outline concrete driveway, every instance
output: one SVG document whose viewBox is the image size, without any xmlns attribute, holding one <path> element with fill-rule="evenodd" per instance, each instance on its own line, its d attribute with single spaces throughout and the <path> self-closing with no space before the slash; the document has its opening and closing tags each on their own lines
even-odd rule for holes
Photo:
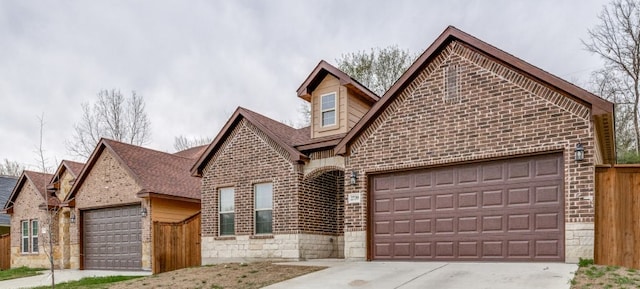
<svg viewBox="0 0 640 289">
<path fill-rule="evenodd" d="M 526 289 L 530 288 L 563 289 L 570 288 L 569 280 L 573 278 L 575 272 L 578 268 L 576 264 L 550 263 L 482 263 L 440 262 L 351 262 L 329 261 L 307 261 L 293 263 L 301 265 L 309 265 L 330 266 L 330 268 L 272 285 L 264 288 L 273 289 L 288 289 L 303 288 L 307 289 L 324 288 L 399 288 L 403 289 L 434 288 L 444 289 L 453 288 L 469 289 L 474 288 L 510 289 L 515 288 Z"/>
<path fill-rule="evenodd" d="M 55 270 L 55 278 L 56 284 L 69 281 L 79 280 L 85 277 L 91 277 L 114 276 L 118 275 L 127 276 L 144 276 L 151 275 L 151 272 L 147 271 L 113 271 L 91 270 L 78 270 L 67 269 L 63 270 Z M 40 286 L 48 286 L 51 282 L 51 276 L 49 271 L 44 271 L 43 275 L 38 275 L 29 277 L 0 281 L 0 288 L 5 289 L 9 289 L 28 288 Z"/>
</svg>

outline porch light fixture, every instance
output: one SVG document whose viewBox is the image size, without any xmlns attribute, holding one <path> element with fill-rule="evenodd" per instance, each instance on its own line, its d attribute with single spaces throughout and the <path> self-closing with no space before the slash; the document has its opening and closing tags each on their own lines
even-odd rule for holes
<svg viewBox="0 0 640 289">
<path fill-rule="evenodd" d="M 579 141 L 576 145 L 575 152 L 575 161 L 579 162 L 584 160 L 584 148 L 582 143 L 580 142 Z"/>
<path fill-rule="evenodd" d="M 357 173 L 356 171 L 352 171 L 351 173 L 350 180 L 350 185 L 355 186 L 357 183 Z"/>
<path fill-rule="evenodd" d="M 143 218 L 147 216 L 147 210 L 144 206 L 141 210 L 141 217 L 143 217 Z"/>
<path fill-rule="evenodd" d="M 70 214 L 70 223 L 72 223 L 72 224 L 76 222 L 76 216 L 74 212 L 72 211 Z"/>
</svg>

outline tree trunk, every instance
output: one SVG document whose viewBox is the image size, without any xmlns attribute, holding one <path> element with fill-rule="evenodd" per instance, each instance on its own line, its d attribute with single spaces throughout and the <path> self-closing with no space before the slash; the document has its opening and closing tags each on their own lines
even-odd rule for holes
<svg viewBox="0 0 640 289">
<path fill-rule="evenodd" d="M 638 88 L 638 80 L 634 80 L 634 104 L 633 111 L 634 119 L 635 143 L 635 150 L 636 154 L 640 154 L 640 131 L 639 118 L 640 116 L 638 112 L 640 97 L 640 92 Z"/>
</svg>

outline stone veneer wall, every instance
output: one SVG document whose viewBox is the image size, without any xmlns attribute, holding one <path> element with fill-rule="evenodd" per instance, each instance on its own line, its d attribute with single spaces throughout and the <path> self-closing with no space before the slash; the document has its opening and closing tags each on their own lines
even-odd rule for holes
<svg viewBox="0 0 640 289">
<path fill-rule="evenodd" d="M 262 259 L 277 260 L 300 260 L 335 257 L 340 257 L 341 251 L 341 245 L 344 241 L 342 236 L 334 236 L 311 234 L 276 234 L 269 238 L 250 238 L 250 236 L 237 236 L 233 239 L 225 240 L 214 237 L 202 237 L 202 264 L 209 264 L 226 262 L 253 261 Z"/>
<path fill-rule="evenodd" d="M 593 230 L 585 226 L 576 233 L 572 224 L 594 224 L 594 207 L 588 199 L 594 196 L 594 131 L 590 108 L 521 74 L 464 44 L 454 41 L 441 51 L 423 70 L 352 144 L 347 158 L 345 171 L 357 171 L 359 176 L 357 186 L 346 186 L 345 194 L 363 192 L 362 204 L 345 204 L 345 258 L 356 259 L 366 258 L 366 253 L 361 250 L 366 242 L 367 218 L 367 204 L 368 176 L 377 172 L 412 169 L 459 162 L 509 157 L 519 155 L 552 151 L 562 151 L 564 155 L 565 220 L 568 224 L 567 238 L 573 245 L 567 244 L 567 262 L 583 255 L 588 258 L 589 250 L 593 251 L 593 245 L 584 240 L 575 245 L 574 234 L 592 234 Z M 459 87 L 454 98 L 449 98 L 445 84 L 445 72 L 449 66 L 457 66 Z M 583 142 L 586 151 L 585 162 L 576 162 L 573 158 L 573 151 L 577 142 Z"/>
<path fill-rule="evenodd" d="M 565 223 L 565 262 L 572 263 L 577 263 L 580 258 L 594 258 L 594 238 L 595 236 L 594 223 L 586 223 L 583 222 L 579 223 Z"/>
<path fill-rule="evenodd" d="M 136 194 L 141 189 L 131 177 L 128 173 L 112 155 L 109 150 L 105 149 L 101 154 L 82 184 L 78 189 L 75 198 L 76 207 L 72 210 L 76 216 L 77 221 L 69 226 L 70 242 L 70 267 L 77 270 L 80 266 L 80 232 L 79 227 L 81 223 L 81 211 L 83 210 L 141 203 L 143 207 L 149 207 L 148 200 L 137 198 Z M 147 270 L 151 270 L 151 230 L 150 213 L 142 219 L 142 269 Z"/>
</svg>

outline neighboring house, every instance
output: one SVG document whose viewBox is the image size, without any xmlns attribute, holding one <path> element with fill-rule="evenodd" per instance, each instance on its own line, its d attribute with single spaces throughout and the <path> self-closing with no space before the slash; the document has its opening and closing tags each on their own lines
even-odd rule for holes
<svg viewBox="0 0 640 289">
<path fill-rule="evenodd" d="M 14 187 L 17 181 L 17 177 L 11 176 L 0 176 L 0 204 L 5 204 L 9 198 Z M 10 215 L 2 213 L 0 213 L 0 235 L 6 234 L 10 232 Z"/>
<path fill-rule="evenodd" d="M 202 177 L 202 259 L 205 264 L 227 259 L 294 259 L 340 257 L 358 260 L 412 260 L 577 261 L 578 257 L 593 257 L 594 211 L 594 165 L 615 163 L 613 104 L 558 78 L 453 27 L 448 27 L 383 96 L 379 98 L 338 69 L 322 61 L 298 89 L 298 96 L 311 103 L 311 128 L 295 129 L 243 108 L 238 109 L 192 168 L 192 175 Z"/>
<path fill-rule="evenodd" d="M 44 247 L 47 242 L 42 236 L 42 229 L 48 226 L 50 220 L 46 208 L 58 205 L 60 201 L 52 194 L 48 193 L 46 188 L 52 175 L 24 170 L 19 178 L 9 198 L 4 207 L 4 211 L 11 216 L 11 268 L 25 266 L 37 268 L 49 267 L 47 249 Z M 49 199 L 49 206 L 45 206 L 45 198 Z M 57 218 L 53 218 L 52 223 L 57 224 Z M 54 256 L 58 253 L 54 251 Z M 54 243 L 58 241 L 54 239 Z"/>
<path fill-rule="evenodd" d="M 189 171 L 195 160 L 191 157 L 183 157 L 102 138 L 74 183 L 69 193 L 65 198 L 65 203 L 71 210 L 70 215 L 75 217 L 75 222 L 69 226 L 70 242 L 70 268 L 78 269 L 139 270 L 150 270 L 152 266 L 152 221 L 169 222 L 181 221 L 199 212 L 200 202 L 199 179 L 190 176 Z"/>
</svg>

